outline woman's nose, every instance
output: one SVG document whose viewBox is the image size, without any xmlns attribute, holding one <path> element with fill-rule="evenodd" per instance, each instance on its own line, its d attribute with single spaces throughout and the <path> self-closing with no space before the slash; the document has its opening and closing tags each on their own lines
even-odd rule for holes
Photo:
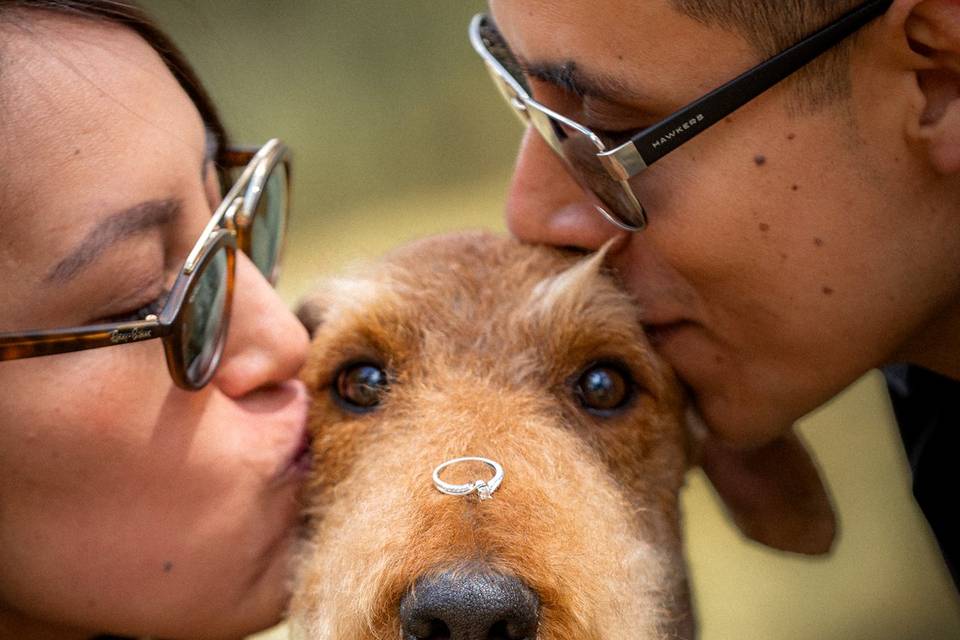
<svg viewBox="0 0 960 640">
<path fill-rule="evenodd" d="M 220 366 L 212 382 L 229 397 L 239 397 L 257 389 L 295 378 L 306 359 L 309 339 L 305 328 L 281 300 L 276 292 L 262 276 L 246 255 L 238 252 L 233 306 L 227 340 Z"/>
<path fill-rule="evenodd" d="M 528 128 L 522 140 L 507 199 L 506 210 L 507 226 L 512 234 L 524 241 L 594 251 L 612 237 L 628 234 L 606 221 L 595 208 L 593 196 L 583 190 L 570 174 L 565 164 L 534 129 Z"/>
</svg>

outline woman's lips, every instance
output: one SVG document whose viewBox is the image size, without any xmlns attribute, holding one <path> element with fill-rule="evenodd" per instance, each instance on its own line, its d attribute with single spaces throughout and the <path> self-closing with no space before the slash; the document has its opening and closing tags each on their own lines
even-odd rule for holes
<svg viewBox="0 0 960 640">
<path fill-rule="evenodd" d="M 279 411 L 286 414 L 295 429 L 291 436 L 291 444 L 286 454 L 280 461 L 278 470 L 274 475 L 274 483 L 279 484 L 302 480 L 311 467 L 312 457 L 310 432 L 307 423 L 309 400 L 305 385 L 298 381 L 290 381 L 277 390 L 286 397 L 288 405 Z"/>
<path fill-rule="evenodd" d="M 303 479 L 310 470 L 312 466 L 312 460 L 311 439 L 305 423 L 304 428 L 296 446 L 286 459 L 286 462 L 275 477 L 276 484 L 285 484 L 292 481 L 299 481 Z"/>
<path fill-rule="evenodd" d="M 312 454 L 311 446 L 312 440 L 308 431 L 305 427 L 300 443 L 290 460 L 289 466 L 293 467 L 300 471 L 307 471 L 311 468 Z"/>
</svg>

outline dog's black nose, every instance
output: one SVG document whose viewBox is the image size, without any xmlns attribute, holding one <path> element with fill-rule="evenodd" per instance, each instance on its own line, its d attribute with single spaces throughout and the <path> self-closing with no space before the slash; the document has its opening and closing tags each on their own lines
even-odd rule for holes
<svg viewBox="0 0 960 640">
<path fill-rule="evenodd" d="M 472 570 L 468 571 L 452 571 L 421 578 L 401 602 L 400 611 L 404 640 L 534 640 L 536 636 L 539 604 L 537 596 L 516 577 L 485 571 Z"/>
</svg>

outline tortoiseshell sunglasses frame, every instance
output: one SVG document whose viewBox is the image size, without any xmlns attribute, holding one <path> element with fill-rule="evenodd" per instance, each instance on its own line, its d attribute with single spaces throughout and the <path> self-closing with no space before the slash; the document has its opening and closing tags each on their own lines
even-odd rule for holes
<svg viewBox="0 0 960 640">
<path fill-rule="evenodd" d="M 288 149 L 278 139 L 272 139 L 260 148 L 231 147 L 218 153 L 221 185 L 229 182 L 229 171 L 245 167 L 212 215 L 211 219 L 192 249 L 174 283 L 166 303 L 158 315 L 151 314 L 142 320 L 59 329 L 9 333 L 0 333 L 0 361 L 29 358 L 125 344 L 158 338 L 162 338 L 168 367 L 173 380 L 181 389 L 196 390 L 206 385 L 217 368 L 228 328 L 234 292 L 236 253 L 237 247 L 248 253 L 251 245 L 250 232 L 256 207 L 266 181 L 278 163 L 284 163 L 288 194 L 290 177 Z M 187 374 L 180 328 L 187 302 L 205 270 L 220 250 L 226 248 L 226 295 L 216 351 L 206 372 L 199 380 L 191 381 Z M 264 275 L 274 284 L 277 273 L 276 267 L 272 273 Z M 284 238 L 285 227 L 278 231 Z"/>
</svg>

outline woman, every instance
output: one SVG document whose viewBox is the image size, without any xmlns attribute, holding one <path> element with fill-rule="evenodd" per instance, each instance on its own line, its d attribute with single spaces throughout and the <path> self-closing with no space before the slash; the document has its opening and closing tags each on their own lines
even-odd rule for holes
<svg viewBox="0 0 960 640">
<path fill-rule="evenodd" d="M 226 151 L 221 124 L 190 69 L 162 34 L 127 2 L 63 0 L 0 1 L 0 123 L 4 144 L 0 168 L 0 391 L 0 638 L 88 638 L 97 634 L 237 638 L 275 623 L 284 608 L 286 579 L 298 522 L 297 493 L 304 475 L 306 395 L 296 376 L 306 354 L 307 334 L 270 287 L 285 218 L 283 146 L 274 141 L 253 158 Z M 222 203 L 218 167 L 252 161 Z"/>
</svg>

